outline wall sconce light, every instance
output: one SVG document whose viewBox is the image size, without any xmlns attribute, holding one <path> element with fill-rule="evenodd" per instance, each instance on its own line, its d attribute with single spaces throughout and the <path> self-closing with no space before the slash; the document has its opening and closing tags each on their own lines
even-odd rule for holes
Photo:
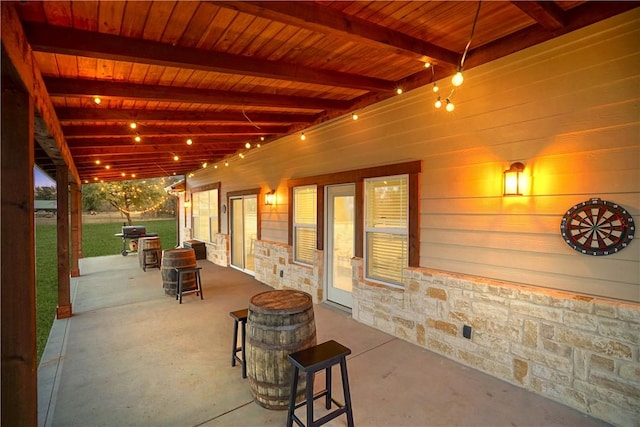
<svg viewBox="0 0 640 427">
<path fill-rule="evenodd" d="M 189 208 L 191 208 L 191 201 L 189 200 L 185 200 L 184 205 L 184 207 L 188 209 Z"/>
<path fill-rule="evenodd" d="M 523 172 L 525 167 L 523 163 L 515 162 L 510 165 L 510 168 L 504 171 L 504 185 L 503 196 L 522 195 L 523 179 Z"/>
<path fill-rule="evenodd" d="M 271 190 L 271 191 L 266 193 L 265 196 L 265 205 L 275 205 L 276 203 L 276 197 L 275 190 Z"/>
</svg>

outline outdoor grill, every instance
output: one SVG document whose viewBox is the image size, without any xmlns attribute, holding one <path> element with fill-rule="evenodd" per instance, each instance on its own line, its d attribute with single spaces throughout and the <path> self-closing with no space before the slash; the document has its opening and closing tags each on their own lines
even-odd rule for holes
<svg viewBox="0 0 640 427">
<path fill-rule="evenodd" d="M 146 226 L 127 226 L 123 225 L 121 233 L 116 233 L 115 236 L 122 238 L 122 249 L 121 253 L 124 257 L 129 253 L 127 250 L 127 240 L 136 240 L 142 237 L 156 237 L 159 235 L 156 233 L 146 233 Z"/>
</svg>

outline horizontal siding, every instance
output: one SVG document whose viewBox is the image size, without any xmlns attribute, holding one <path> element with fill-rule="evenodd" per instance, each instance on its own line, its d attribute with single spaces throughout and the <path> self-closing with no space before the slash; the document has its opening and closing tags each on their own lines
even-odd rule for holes
<svg viewBox="0 0 640 427">
<path fill-rule="evenodd" d="M 245 159 L 232 158 L 230 166 L 200 170 L 188 182 L 194 186 L 220 181 L 224 201 L 227 192 L 259 187 L 266 191 L 277 189 L 278 206 L 264 206 L 261 220 L 263 239 L 283 243 L 288 241 L 286 180 L 421 159 L 423 171 L 420 176 L 420 266 L 543 287 L 640 302 L 640 243 L 634 242 L 618 254 L 602 257 L 589 257 L 572 250 L 560 236 L 560 222 L 567 209 L 594 196 L 623 205 L 640 222 L 640 11 L 634 10 L 620 16 L 465 72 L 465 84 L 452 96 L 457 108 L 452 114 L 433 108 L 435 99 L 430 87 L 420 88 L 358 111 L 358 122 L 346 116 L 305 131 L 306 142 L 293 135 L 247 152 Z M 502 197 L 502 172 L 514 161 L 524 162 L 529 183 L 524 197 Z M 442 91 L 448 94 L 449 82 L 439 81 Z"/>
</svg>

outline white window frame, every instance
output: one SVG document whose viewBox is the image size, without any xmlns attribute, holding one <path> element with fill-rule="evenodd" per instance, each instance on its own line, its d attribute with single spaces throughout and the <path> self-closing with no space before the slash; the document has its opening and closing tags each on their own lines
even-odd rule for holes
<svg viewBox="0 0 640 427">
<path fill-rule="evenodd" d="M 293 187 L 293 253 L 294 263 L 305 265 L 315 265 L 315 259 L 307 260 L 297 258 L 298 250 L 298 246 L 297 231 L 303 229 L 313 230 L 316 237 L 313 242 L 313 246 L 309 248 L 315 255 L 317 248 L 317 192 L 318 190 L 316 185 L 309 185 L 305 186 Z M 297 218 L 296 193 L 299 191 L 305 191 L 307 190 L 313 190 L 314 200 L 313 212 L 314 214 L 314 223 L 297 222 Z"/>
<path fill-rule="evenodd" d="M 194 192 L 191 197 L 192 201 L 191 216 L 192 214 L 192 238 L 209 242 L 213 242 L 215 234 L 219 233 L 219 212 L 220 208 L 219 203 L 219 189 L 213 189 L 204 191 Z M 208 221 L 207 232 L 200 234 L 200 222 L 201 217 L 200 212 L 200 199 L 205 195 L 207 199 Z M 212 210 L 212 200 L 216 202 Z"/>
<path fill-rule="evenodd" d="M 404 269 L 408 267 L 409 261 L 409 212 L 410 202 L 409 198 L 410 186 L 409 174 L 403 174 L 401 175 L 389 176 L 370 178 L 364 179 L 364 237 L 363 248 L 364 268 L 365 278 L 370 281 L 398 287 L 404 287 L 403 281 L 404 277 Z M 375 181 L 388 181 L 404 179 L 406 191 L 404 227 L 393 226 L 387 227 L 382 225 L 378 226 L 371 224 L 369 218 L 368 205 L 369 207 L 368 198 L 372 196 L 368 194 L 367 183 Z M 401 276 L 399 281 L 390 280 L 380 277 L 375 277 L 370 275 L 369 239 L 372 233 L 388 234 L 394 236 L 404 236 L 405 240 L 404 255 L 404 262 L 402 267 Z M 401 259 L 403 254 L 400 254 Z"/>
</svg>

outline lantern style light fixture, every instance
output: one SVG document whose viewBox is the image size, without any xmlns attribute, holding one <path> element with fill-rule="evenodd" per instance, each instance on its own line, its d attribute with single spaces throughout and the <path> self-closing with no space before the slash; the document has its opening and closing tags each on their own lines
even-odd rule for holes
<svg viewBox="0 0 640 427">
<path fill-rule="evenodd" d="M 185 200 L 184 204 L 184 208 L 191 208 L 191 201 L 189 200 Z"/>
<path fill-rule="evenodd" d="M 523 195 L 522 193 L 523 185 L 524 187 L 523 180 L 524 164 L 520 162 L 515 162 L 510 165 L 510 168 L 504 171 L 504 183 L 503 196 L 511 196 L 515 195 L 519 196 Z"/>
<path fill-rule="evenodd" d="M 265 205 L 271 206 L 276 204 L 276 194 L 275 190 L 268 191 L 270 192 L 265 193 Z"/>
</svg>

